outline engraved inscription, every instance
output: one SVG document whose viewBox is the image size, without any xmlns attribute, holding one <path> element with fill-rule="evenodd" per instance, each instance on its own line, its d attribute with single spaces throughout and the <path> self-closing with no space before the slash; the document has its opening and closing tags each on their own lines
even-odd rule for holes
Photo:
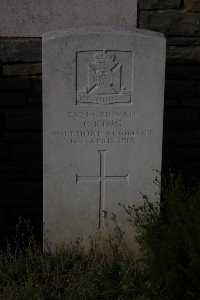
<svg viewBox="0 0 200 300">
<path fill-rule="evenodd" d="M 112 111 L 106 112 L 108 111 L 101 112 L 93 111 L 87 112 L 89 111 L 84 112 L 80 111 L 71 111 L 66 113 L 66 117 L 70 119 L 83 118 L 102 118 L 100 117 L 109 118 L 124 118 L 122 119 L 129 118 L 133 118 L 131 117 L 139 118 L 140 116 L 136 113 L 134 113 L 130 111 Z"/>
<path fill-rule="evenodd" d="M 77 55 L 77 104 L 95 104 L 104 105 L 122 103 L 131 103 L 132 99 L 132 52 L 128 51 L 104 51 L 98 52 L 96 51 L 92 51 L 78 52 Z"/>
<path fill-rule="evenodd" d="M 104 220 L 102 212 L 103 213 L 105 210 L 105 185 L 106 181 L 110 181 L 115 182 L 124 181 L 128 183 L 129 183 L 129 174 L 127 174 L 123 176 L 107 176 L 106 173 L 106 155 L 108 151 L 104 150 L 98 150 L 100 157 L 100 172 L 99 176 L 80 176 L 76 175 L 76 184 L 83 182 L 89 182 L 87 183 L 98 182 L 99 184 L 99 217 L 98 228 L 100 228 Z"/>
<path fill-rule="evenodd" d="M 146 140 L 151 140 L 153 136 L 153 130 L 146 128 L 130 128 L 130 120 L 132 119 L 136 120 L 142 116 L 136 112 L 123 110 L 124 111 L 116 111 L 118 110 L 110 111 L 93 111 L 79 111 L 70 111 L 65 113 L 66 119 L 67 121 L 70 120 L 70 124 L 63 128 L 58 128 L 52 129 L 51 133 L 56 140 L 60 137 L 67 143 L 73 145 L 109 145 L 113 144 L 126 145 L 124 146 L 131 144 L 142 143 Z"/>
</svg>

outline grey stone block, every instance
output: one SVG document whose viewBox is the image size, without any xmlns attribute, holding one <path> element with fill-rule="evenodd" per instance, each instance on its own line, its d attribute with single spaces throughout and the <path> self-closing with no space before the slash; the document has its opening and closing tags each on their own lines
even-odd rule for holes
<svg viewBox="0 0 200 300">
<path fill-rule="evenodd" d="M 167 48 L 167 58 L 170 59 L 175 59 L 180 61 L 184 60 L 191 61 L 200 62 L 200 46 L 185 46 L 181 47 L 169 46 Z"/>
<path fill-rule="evenodd" d="M 43 171 L 43 167 L 42 169 L 43 164 L 42 163 L 42 159 L 37 159 L 39 160 L 33 160 L 30 162 L 29 173 L 28 178 L 36 180 L 35 179 L 41 180 L 42 179 Z M 41 156 L 42 158 L 42 155 Z"/>
<path fill-rule="evenodd" d="M 10 145 L 8 143 L 2 142 L 0 144 L 0 159 L 5 159 L 9 157 L 10 153 Z"/>
<path fill-rule="evenodd" d="M 0 91 L 4 91 L 21 90 L 27 90 L 31 88 L 31 81 L 29 79 L 23 78 L 11 79 L 13 78 L 0 78 Z"/>
<path fill-rule="evenodd" d="M 200 13 L 187 13 L 183 11 L 176 11 L 172 10 L 174 11 L 163 11 L 155 12 L 157 11 L 151 12 L 145 11 L 141 12 L 140 19 L 140 24 L 141 28 L 158 31 L 161 32 L 165 33 L 167 35 L 180 36 L 178 35 L 185 36 L 200 36 Z"/>
<path fill-rule="evenodd" d="M 169 147 L 165 149 L 165 156 L 169 159 L 174 158 L 178 159 L 182 159 L 187 160 L 191 155 L 192 153 L 193 158 L 198 161 L 199 157 L 199 149 L 197 148 L 192 148 L 194 149 L 183 147 L 179 148 Z"/>
<path fill-rule="evenodd" d="M 173 62 L 167 64 L 166 73 L 166 79 L 168 80 L 173 79 L 177 80 L 183 79 L 187 80 L 200 79 L 200 64 L 194 63 L 173 63 Z"/>
<path fill-rule="evenodd" d="M 32 95 L 29 97 L 28 98 L 28 103 L 31 104 L 38 104 L 36 105 L 41 104 L 42 104 L 42 95 L 34 95 L 36 94 Z"/>
<path fill-rule="evenodd" d="M 31 142 L 39 144 L 37 143 L 42 143 L 42 130 L 41 132 L 35 131 L 17 131 L 17 132 L 13 130 L 14 131 L 4 131 L 1 136 L 2 140 L 2 141 L 11 142 L 19 142 L 17 143 L 24 142 Z"/>
<path fill-rule="evenodd" d="M 180 97 L 178 98 L 187 97 L 192 97 L 194 94 L 194 83 L 193 81 L 175 80 L 167 80 L 166 83 L 165 92 L 165 96 L 169 98 L 175 98 Z"/>
<path fill-rule="evenodd" d="M 13 38 L 2 38 L 1 41 L 1 51 L 0 56 L 3 63 L 24 62 L 41 62 L 42 60 L 42 50 L 41 39 L 39 38 L 17 38 L 19 39 Z"/>
<path fill-rule="evenodd" d="M 200 45 L 200 40 L 197 36 L 196 38 L 194 37 L 184 37 L 178 36 L 180 37 L 169 37 L 167 40 L 167 46 L 193 46 Z"/>
<path fill-rule="evenodd" d="M 165 101 L 165 108 L 169 108 L 170 106 L 170 108 L 177 107 L 178 101 L 175 97 L 175 99 L 173 98 L 174 99 L 168 98 L 166 96 Z"/>
<path fill-rule="evenodd" d="M 200 1 L 198 0 L 186 0 L 184 1 L 185 5 L 185 9 L 189 11 L 198 12 L 200 12 Z"/>
<path fill-rule="evenodd" d="M 11 146 L 11 159 L 14 160 L 32 159 L 41 158 L 42 156 L 42 143 L 26 142 L 24 143 L 16 143 L 12 145 Z"/>
<path fill-rule="evenodd" d="M 41 109 L 25 108 L 21 108 L 23 109 L 13 110 L 6 110 L 5 113 L 5 128 L 9 130 L 41 130 L 42 126 L 42 114 Z"/>
<path fill-rule="evenodd" d="M 183 107 L 200 108 L 200 101 L 199 97 L 198 99 L 194 98 L 196 99 L 181 99 L 180 103 Z"/>
<path fill-rule="evenodd" d="M 39 78 L 32 80 L 32 89 L 31 93 L 28 98 L 28 102 L 31 104 L 41 104 L 42 102 L 42 78 Z"/>
<path fill-rule="evenodd" d="M 188 144 L 191 146 L 189 147 L 199 147 L 200 145 L 200 132 L 197 128 L 196 130 L 180 131 L 176 131 L 174 130 L 170 132 L 167 132 L 166 130 L 164 137 L 164 142 L 168 145 L 170 145 L 174 147 L 183 147 Z"/>
<path fill-rule="evenodd" d="M 2 161 L 0 164 L 0 180 L 14 180 L 19 179 L 26 178 L 28 173 L 28 162 L 22 161 Z"/>
<path fill-rule="evenodd" d="M 163 0 L 139 0 L 139 7 L 142 9 L 175 9 L 180 8 L 181 4 L 182 1 L 180 0 L 167 0 L 169 1 Z"/>
<path fill-rule="evenodd" d="M 200 97 L 200 86 L 199 82 L 195 84 L 195 96 Z"/>
<path fill-rule="evenodd" d="M 14 106 L 19 107 L 26 106 L 26 95 L 21 93 L 8 93 L 2 92 L 4 93 L 0 93 L 0 106 Z"/>
<path fill-rule="evenodd" d="M 3 65 L 2 67 L 2 71 L 4 76 L 20 76 L 37 75 L 41 75 L 42 71 L 42 65 L 39 63 L 35 64 L 13 64 Z"/>
<path fill-rule="evenodd" d="M 1 211 L 6 208 L 18 207 L 24 210 L 30 207 L 39 207 L 42 203 L 42 183 L 36 182 L 32 182 L 28 181 L 27 177 L 22 180 L 18 182 L 12 182 L 5 183 L 2 187 L 3 192 L 7 195 L 7 197 L 6 201 L 2 201 L 1 204 Z"/>
<path fill-rule="evenodd" d="M 199 121 L 199 114 L 198 110 L 194 109 L 176 108 L 178 109 L 166 109 L 165 112 L 165 123 L 167 127 L 173 129 L 173 130 L 177 129 L 184 130 L 191 130 L 197 128 Z"/>
<path fill-rule="evenodd" d="M 42 77 L 34 79 L 31 80 L 32 84 L 32 93 L 35 94 L 41 94 L 42 92 Z"/>
</svg>

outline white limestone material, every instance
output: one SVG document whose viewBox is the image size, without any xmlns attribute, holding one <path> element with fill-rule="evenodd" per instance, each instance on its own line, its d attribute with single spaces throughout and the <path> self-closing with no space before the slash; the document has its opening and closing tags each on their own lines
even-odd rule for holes
<svg viewBox="0 0 200 300">
<path fill-rule="evenodd" d="M 141 192 L 154 197 L 158 187 L 153 184 L 156 174 L 155 170 L 161 170 L 164 87 L 165 53 L 165 38 L 161 34 L 137 29 L 127 30 L 120 28 L 97 27 L 93 28 L 89 27 L 48 33 L 43 35 L 43 90 L 44 166 L 44 222 L 48 239 L 54 244 L 79 238 L 83 238 L 87 245 L 89 235 L 94 237 L 99 228 L 103 229 L 106 215 L 109 220 L 113 212 L 121 223 L 125 218 L 117 203 L 126 204 L 141 204 L 142 200 Z"/>
<path fill-rule="evenodd" d="M 121 26 L 136 27 L 137 17 L 137 0 L 56 0 L 0 0 L 0 36 L 7 37 L 41 37 L 42 33 L 53 30 L 65 29 L 69 27 L 84 26 Z"/>
</svg>

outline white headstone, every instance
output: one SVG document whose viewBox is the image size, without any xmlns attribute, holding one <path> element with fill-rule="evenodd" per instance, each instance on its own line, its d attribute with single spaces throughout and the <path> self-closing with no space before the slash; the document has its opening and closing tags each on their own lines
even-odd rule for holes
<svg viewBox="0 0 200 300">
<path fill-rule="evenodd" d="M 43 36 L 44 128 L 44 223 L 50 240 L 55 243 L 82 238 L 86 241 L 89 236 L 95 236 L 96 232 L 104 226 L 104 215 L 106 211 L 109 219 L 113 212 L 120 218 L 121 210 L 116 203 L 138 205 L 142 201 L 141 193 L 153 196 L 157 188 L 153 183 L 156 175 L 155 170 L 161 170 L 161 161 L 162 143 L 165 55 L 165 39 L 162 34 L 137 29 L 131 30 L 103 27 L 92 28 L 88 27 L 48 33 Z"/>
<path fill-rule="evenodd" d="M 56 0 L 0 0 L 0 36 L 9 37 L 41 37 L 44 32 L 55 30 L 65 29 L 69 27 L 84 26 L 102 26 L 100 25 L 109 26 L 121 26 L 136 27 L 137 17 L 137 0 Z"/>
</svg>

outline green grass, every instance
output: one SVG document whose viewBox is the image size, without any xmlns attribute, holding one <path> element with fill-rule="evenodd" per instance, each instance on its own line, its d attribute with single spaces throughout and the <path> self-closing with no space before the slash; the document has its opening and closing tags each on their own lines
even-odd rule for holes
<svg viewBox="0 0 200 300">
<path fill-rule="evenodd" d="M 139 283 L 138 279 L 139 271 L 136 267 L 132 256 L 126 252 L 122 256 L 123 247 L 119 246 L 123 243 L 118 240 L 119 236 L 115 236 L 112 241 L 108 240 L 104 249 L 99 250 L 98 245 L 93 244 L 88 252 L 86 252 L 79 241 L 66 245 L 61 245 L 54 254 L 50 252 L 43 253 L 32 236 L 28 240 L 20 236 L 18 231 L 18 236 L 13 248 L 9 242 L 6 251 L 0 255 L 0 299 L 10 300 L 15 299 L 25 300 L 40 299 L 101 299 L 131 299 L 135 299 L 139 293 Z"/>
<path fill-rule="evenodd" d="M 89 300 L 102 299 L 125 300 L 132 299 L 175 300 L 200 299 L 200 188 L 198 184 L 194 184 L 190 189 L 184 187 L 181 177 L 169 174 L 163 178 L 162 187 L 161 203 L 149 200 L 147 196 L 143 195 L 143 203 L 140 207 L 130 206 L 121 208 L 127 212 L 127 221 L 137 230 L 137 240 L 141 247 L 142 257 L 139 261 L 135 262 L 135 258 L 127 249 L 123 240 L 123 233 L 116 221 L 112 238 L 109 234 L 103 249 L 93 242 L 89 251 L 85 251 L 80 241 L 66 245 L 61 245 L 54 253 L 48 252 L 42 253 L 41 247 L 36 242 L 27 223 L 20 222 L 18 227 L 15 242 L 7 242 L 7 248 L 0 255 L 0 300 L 29 300 L 84 299 Z M 21 233 L 21 229 L 28 228 L 29 235 Z"/>
</svg>

